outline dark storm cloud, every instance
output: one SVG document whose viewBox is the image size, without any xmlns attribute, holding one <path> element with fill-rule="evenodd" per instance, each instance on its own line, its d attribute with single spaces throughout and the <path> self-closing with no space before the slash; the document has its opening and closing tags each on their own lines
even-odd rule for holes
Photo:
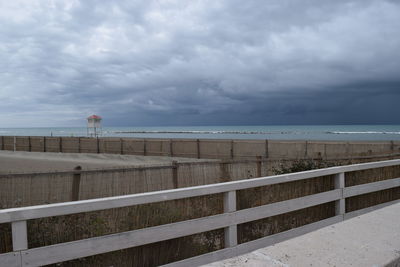
<svg viewBox="0 0 400 267">
<path fill-rule="evenodd" d="M 0 0 L 0 126 L 82 125 L 86 116 L 92 113 L 102 114 L 107 125 L 226 124 L 362 123 L 400 123 L 398 103 L 400 99 L 400 2 L 379 0 L 339 1 L 308 0 L 304 1 L 126 1 L 49 1 L 5 1 Z"/>
</svg>

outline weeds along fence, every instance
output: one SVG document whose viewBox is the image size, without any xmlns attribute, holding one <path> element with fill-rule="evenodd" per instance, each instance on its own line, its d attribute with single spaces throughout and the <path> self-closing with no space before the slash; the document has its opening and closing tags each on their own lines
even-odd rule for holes
<svg viewBox="0 0 400 267">
<path fill-rule="evenodd" d="M 325 141 L 289 141 L 267 140 L 222 140 L 200 139 L 183 139 L 119 138 L 107 137 L 103 138 L 71 137 L 5 136 L 0 136 L 0 150 L 6 150 L 44 152 L 92 153 L 101 153 L 158 156 L 168 156 L 198 158 L 221 159 L 254 159 L 258 157 L 274 159 L 298 159 L 302 158 L 315 159 L 345 159 L 368 158 L 395 156 L 400 156 L 400 141 L 353 142 Z"/>
<path fill-rule="evenodd" d="M 358 215 L 400 201 L 400 160 L 385 161 L 327 168 L 288 174 L 143 193 L 41 205 L 0 210 L 0 223 L 3 227 L 3 239 L 8 246 L 0 255 L 0 266 L 37 266 L 64 262 L 62 266 L 105 266 L 110 265 L 155 266 L 165 264 L 173 266 L 199 265 L 248 252 Z"/>
</svg>

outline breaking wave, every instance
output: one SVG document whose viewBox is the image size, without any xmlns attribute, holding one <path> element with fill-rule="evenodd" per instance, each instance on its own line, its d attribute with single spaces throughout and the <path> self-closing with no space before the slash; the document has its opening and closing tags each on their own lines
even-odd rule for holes
<svg viewBox="0 0 400 267">
<path fill-rule="evenodd" d="M 188 130 L 179 130 L 175 131 L 171 130 L 172 131 L 164 130 L 139 130 L 135 131 L 109 131 L 109 133 L 120 134 L 224 134 L 257 135 L 261 135 L 282 134 L 293 135 L 316 134 L 383 134 L 400 135 L 400 132 L 392 131 L 326 131 L 320 132 L 314 131 L 310 132 L 298 131 L 236 131 L 232 130 L 232 131 L 223 130 L 219 131 L 207 130 L 202 131 Z"/>
<path fill-rule="evenodd" d="M 384 131 L 329 131 L 326 133 L 333 134 L 393 134 L 400 135 L 400 132 Z"/>
<path fill-rule="evenodd" d="M 144 134 L 196 134 L 304 134 L 304 132 L 281 131 L 272 132 L 260 131 L 150 131 L 144 130 L 146 131 L 115 131 L 112 133 L 120 134 L 124 134 L 128 133 L 137 134 L 137 133 Z"/>
</svg>

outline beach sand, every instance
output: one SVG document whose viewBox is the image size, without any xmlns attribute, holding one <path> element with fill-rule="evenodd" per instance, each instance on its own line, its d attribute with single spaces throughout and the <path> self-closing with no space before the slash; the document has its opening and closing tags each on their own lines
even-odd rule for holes
<svg viewBox="0 0 400 267">
<path fill-rule="evenodd" d="M 213 161 L 211 160 L 175 157 L 149 156 L 126 155 L 108 154 L 73 153 L 56 153 L 46 152 L 0 151 L 0 174 L 36 172 L 61 171 L 71 171 L 77 166 L 81 166 L 83 170 L 104 169 L 128 167 L 143 166 L 154 166 L 171 165 L 172 161 L 183 162 L 192 162 Z"/>
</svg>

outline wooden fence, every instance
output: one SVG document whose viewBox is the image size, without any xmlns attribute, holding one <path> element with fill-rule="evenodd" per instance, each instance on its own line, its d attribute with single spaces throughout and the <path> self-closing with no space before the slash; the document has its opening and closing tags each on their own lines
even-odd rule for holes
<svg viewBox="0 0 400 267">
<path fill-rule="evenodd" d="M 157 156 L 166 156 L 196 158 L 223 159 L 252 159 L 259 157 L 274 159 L 345 159 L 387 157 L 391 156 L 396 157 L 400 156 L 400 141 L 322 141 L 288 140 L 227 140 L 221 139 L 216 140 L 210 139 L 166 139 L 144 138 L 124 138 L 106 137 L 100 138 L 78 137 L 20 136 L 0 136 L 0 150 L 42 152 L 89 153 L 100 153 Z"/>
<path fill-rule="evenodd" d="M 171 266 L 195 266 L 238 255 L 288 239 L 333 224 L 390 204 L 397 203 L 399 199 L 362 209 L 349 212 L 346 208 L 346 199 L 361 195 L 400 187 L 400 178 L 393 178 L 381 181 L 350 186 L 346 186 L 346 173 L 370 169 L 374 169 L 400 165 L 400 160 L 385 161 L 344 166 L 245 180 L 145 193 L 43 205 L 0 210 L 0 223 L 11 223 L 12 230 L 13 252 L 0 254 L 0 266 L 40 266 L 143 245 L 218 229 L 224 229 L 224 249 L 169 264 Z M 216 215 L 130 231 L 46 246 L 28 249 L 27 220 L 117 208 L 180 199 L 211 195 L 220 193 L 224 194 L 224 212 Z M 309 224 L 248 242 L 238 244 L 237 225 L 314 206 L 335 201 L 336 212 L 335 216 Z M 314 178 L 318 178 L 334 174 L 335 188 L 328 191 L 251 208 L 237 210 L 237 191 L 241 190 Z"/>
</svg>

